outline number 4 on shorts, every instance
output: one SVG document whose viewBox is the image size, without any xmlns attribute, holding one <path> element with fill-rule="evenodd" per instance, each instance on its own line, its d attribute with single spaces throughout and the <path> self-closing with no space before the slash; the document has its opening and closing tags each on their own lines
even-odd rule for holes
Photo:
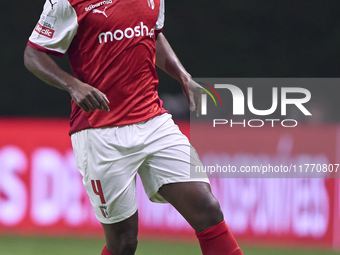
<svg viewBox="0 0 340 255">
<path fill-rule="evenodd" d="M 94 192 L 96 195 L 100 196 L 101 203 L 104 204 L 106 203 L 103 192 L 100 180 L 91 180 L 92 188 Z"/>
</svg>

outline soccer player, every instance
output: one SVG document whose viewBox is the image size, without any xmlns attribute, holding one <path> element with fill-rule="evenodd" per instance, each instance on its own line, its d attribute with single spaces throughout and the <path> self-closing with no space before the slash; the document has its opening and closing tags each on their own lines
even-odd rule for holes
<svg viewBox="0 0 340 255">
<path fill-rule="evenodd" d="M 164 109 L 157 93 L 158 79 L 155 68 L 155 64 L 181 83 L 182 89 L 190 104 L 190 110 L 199 112 L 199 100 L 201 91 L 181 64 L 162 33 L 164 21 L 164 0 L 46 0 L 42 14 L 28 42 L 24 55 L 25 66 L 35 75 L 48 84 L 69 92 L 72 98 L 72 110 L 70 124 L 70 135 L 79 170 L 83 177 L 83 181 L 97 217 L 104 229 L 106 242 L 101 255 L 133 255 L 137 247 L 138 215 L 135 193 L 136 173 L 140 175 L 145 191 L 152 202 L 169 202 L 177 209 L 195 230 L 204 255 L 238 255 L 242 252 L 225 222 L 218 202 L 212 194 L 207 178 L 190 179 L 190 164 L 201 164 L 195 151 L 173 121 L 170 114 Z M 74 77 L 64 71 L 50 58 L 49 53 L 62 57 L 67 51 Z"/>
</svg>

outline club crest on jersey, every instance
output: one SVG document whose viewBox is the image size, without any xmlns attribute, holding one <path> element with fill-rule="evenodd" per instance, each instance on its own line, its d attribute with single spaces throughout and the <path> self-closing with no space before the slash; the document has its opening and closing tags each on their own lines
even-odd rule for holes
<svg viewBox="0 0 340 255">
<path fill-rule="evenodd" d="M 147 0 L 149 8 L 151 8 L 152 10 L 156 7 L 155 6 L 154 0 Z"/>
<path fill-rule="evenodd" d="M 101 205 L 103 206 L 99 206 L 100 209 L 103 216 L 103 217 L 107 218 L 108 217 L 107 206 Z"/>
</svg>

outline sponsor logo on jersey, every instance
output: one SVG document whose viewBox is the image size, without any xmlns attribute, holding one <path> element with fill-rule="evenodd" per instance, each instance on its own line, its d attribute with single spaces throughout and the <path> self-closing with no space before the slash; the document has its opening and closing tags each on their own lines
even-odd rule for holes
<svg viewBox="0 0 340 255">
<path fill-rule="evenodd" d="M 35 30 L 38 34 L 48 37 L 48 38 L 52 38 L 54 34 L 55 30 L 49 28 L 41 25 L 41 24 L 38 23 L 35 28 Z"/>
<path fill-rule="evenodd" d="M 106 6 L 103 11 L 96 9 L 93 10 L 93 13 L 98 13 L 102 14 L 107 18 L 108 17 L 105 12 L 107 7 L 108 6 Z"/>
<path fill-rule="evenodd" d="M 52 3 L 52 0 L 49 0 L 49 1 L 51 5 L 52 11 L 54 6 L 55 5 L 57 4 L 57 2 Z"/>
<path fill-rule="evenodd" d="M 149 8 L 151 8 L 152 10 L 156 7 L 155 6 L 154 0 L 147 0 Z"/>
<path fill-rule="evenodd" d="M 111 4 L 112 2 L 112 0 L 106 0 L 101 2 L 100 2 L 96 4 L 91 4 L 87 7 L 85 7 L 85 10 L 86 12 L 91 10 L 95 8 L 102 7 L 100 6 Z"/>
<path fill-rule="evenodd" d="M 118 29 L 113 32 L 109 31 L 107 32 L 100 33 L 98 37 L 99 41 L 100 44 L 104 42 L 105 44 L 106 42 L 115 40 L 118 41 L 122 40 L 124 38 L 130 39 L 134 37 L 147 36 L 152 37 L 154 34 L 154 30 L 152 27 L 149 31 L 149 28 L 142 22 L 140 22 L 140 25 L 138 25 L 133 28 L 129 27 L 124 30 L 125 31 Z"/>
<path fill-rule="evenodd" d="M 41 15 L 39 22 L 41 26 L 51 29 L 53 29 L 56 21 L 56 18 L 54 17 L 43 15 Z"/>
</svg>

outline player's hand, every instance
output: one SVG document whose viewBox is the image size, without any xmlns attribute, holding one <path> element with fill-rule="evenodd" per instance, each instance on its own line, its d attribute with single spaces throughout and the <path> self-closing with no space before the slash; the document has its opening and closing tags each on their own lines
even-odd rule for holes
<svg viewBox="0 0 340 255">
<path fill-rule="evenodd" d="M 186 82 L 182 84 L 182 90 L 186 97 L 187 97 L 189 105 L 189 109 L 192 111 L 196 111 L 196 116 L 199 117 L 201 112 L 201 95 L 205 93 L 201 88 L 203 87 L 198 84 L 193 80 L 191 79 Z"/>
<path fill-rule="evenodd" d="M 102 110 L 109 112 L 110 110 L 108 105 L 110 103 L 105 94 L 93 87 L 88 84 L 80 82 L 79 83 L 72 85 L 70 89 L 69 90 L 71 96 L 75 103 L 86 112 L 91 111 L 89 110 L 93 111 L 97 109 L 101 111 Z"/>
</svg>

